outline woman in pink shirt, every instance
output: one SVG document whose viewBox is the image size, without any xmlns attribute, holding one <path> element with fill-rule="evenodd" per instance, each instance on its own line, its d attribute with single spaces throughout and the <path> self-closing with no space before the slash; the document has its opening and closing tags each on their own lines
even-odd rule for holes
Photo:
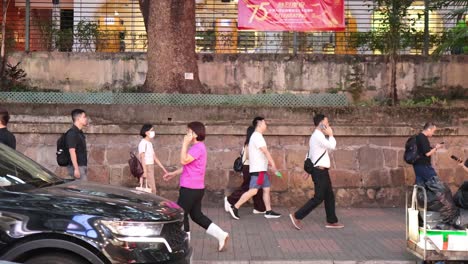
<svg viewBox="0 0 468 264">
<path fill-rule="evenodd" d="M 223 251 L 226 247 L 226 243 L 229 237 L 228 233 L 223 230 L 202 213 L 202 199 L 204 195 L 205 187 L 204 179 L 205 175 L 207 159 L 207 154 L 206 147 L 204 143 L 205 135 L 205 126 L 200 122 L 190 122 L 187 127 L 187 133 L 184 137 L 180 158 L 181 163 L 183 167 L 173 172 L 164 175 L 164 180 L 167 181 L 180 174 L 180 186 L 178 204 L 185 210 L 184 219 L 184 230 L 190 235 L 190 231 L 188 215 L 196 223 L 205 229 L 207 233 L 217 239 L 219 245 L 218 250 Z"/>
</svg>

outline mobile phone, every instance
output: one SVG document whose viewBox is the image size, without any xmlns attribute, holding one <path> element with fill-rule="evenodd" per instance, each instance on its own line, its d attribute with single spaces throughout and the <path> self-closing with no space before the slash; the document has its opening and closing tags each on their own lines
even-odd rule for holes
<svg viewBox="0 0 468 264">
<path fill-rule="evenodd" d="M 328 127 L 326 125 L 322 124 L 321 125 L 320 123 L 319 128 L 324 130 Z"/>
</svg>

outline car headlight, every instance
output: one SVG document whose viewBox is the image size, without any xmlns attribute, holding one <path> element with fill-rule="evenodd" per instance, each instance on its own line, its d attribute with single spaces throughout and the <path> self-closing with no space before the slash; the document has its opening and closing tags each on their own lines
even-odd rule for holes
<svg viewBox="0 0 468 264">
<path fill-rule="evenodd" d="M 118 221 L 100 220 L 100 223 L 106 227 L 114 234 L 119 236 L 136 237 L 144 237 L 159 236 L 163 228 L 163 224 L 159 223 L 145 222 Z"/>
</svg>

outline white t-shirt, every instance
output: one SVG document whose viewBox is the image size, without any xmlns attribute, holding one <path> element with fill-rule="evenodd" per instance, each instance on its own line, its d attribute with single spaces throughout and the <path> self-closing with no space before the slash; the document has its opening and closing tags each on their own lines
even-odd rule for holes
<svg viewBox="0 0 468 264">
<path fill-rule="evenodd" d="M 249 170 L 252 174 L 252 172 L 256 172 L 267 171 L 268 167 L 268 160 L 264 153 L 260 150 L 261 147 L 265 147 L 266 143 L 264 138 L 262 134 L 256 131 L 252 135 L 249 142 L 249 158 Z"/>
<path fill-rule="evenodd" d="M 152 143 L 144 139 L 142 139 L 139 144 L 138 148 L 139 156 L 140 158 L 141 153 L 146 153 L 144 154 L 145 158 L 145 164 L 154 164 L 154 151 Z"/>
</svg>

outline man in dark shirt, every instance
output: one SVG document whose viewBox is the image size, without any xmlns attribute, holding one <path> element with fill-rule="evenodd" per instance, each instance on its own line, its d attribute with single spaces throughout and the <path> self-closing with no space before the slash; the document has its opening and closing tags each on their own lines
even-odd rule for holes
<svg viewBox="0 0 468 264">
<path fill-rule="evenodd" d="M 414 162 L 413 167 L 415 172 L 416 178 L 416 184 L 420 185 L 438 176 L 432 165 L 431 162 L 431 158 L 438 149 L 442 147 L 442 144 L 436 144 L 435 148 L 431 146 L 428 138 L 433 136 L 437 128 L 434 123 L 429 122 L 425 124 L 421 133 L 416 136 L 416 142 L 419 154 L 419 158 Z"/>
<path fill-rule="evenodd" d="M 8 111 L 4 109 L 0 109 L 0 143 L 2 143 L 14 149 L 16 149 L 16 139 L 14 135 L 7 129 L 7 125 L 9 121 L 10 117 Z"/>
<path fill-rule="evenodd" d="M 68 169 L 69 175 L 81 180 L 87 180 L 87 154 L 86 139 L 82 129 L 88 125 L 87 117 L 85 111 L 80 109 L 74 109 L 71 114 L 73 122 L 73 126 L 67 131 L 66 136 L 66 144 L 70 154 L 70 164 L 68 165 Z"/>
</svg>

